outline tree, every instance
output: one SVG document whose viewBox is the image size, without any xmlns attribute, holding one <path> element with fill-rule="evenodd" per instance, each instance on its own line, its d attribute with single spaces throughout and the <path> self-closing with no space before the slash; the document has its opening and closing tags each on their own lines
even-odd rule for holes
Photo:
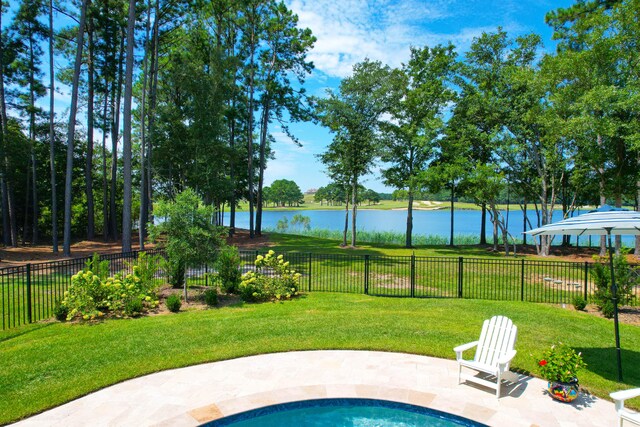
<svg viewBox="0 0 640 427">
<path fill-rule="evenodd" d="M 410 249 L 412 242 L 413 218 L 412 214 L 414 195 L 423 185 L 422 178 L 423 172 L 433 158 L 437 140 L 444 126 L 444 113 L 449 103 L 455 100 L 456 95 L 450 84 L 456 67 L 454 47 L 450 43 L 447 47 L 438 45 L 434 48 L 412 48 L 410 61 L 402 69 L 402 79 L 398 83 L 402 90 L 391 110 L 392 120 L 382 125 L 385 134 L 381 159 L 391 166 L 381 171 L 386 184 L 399 189 L 407 189 L 408 204 L 405 246 Z"/>
<path fill-rule="evenodd" d="M 65 256 L 70 256 L 71 232 L 72 183 L 73 175 L 73 151 L 75 135 L 76 115 L 77 111 L 80 73 L 84 40 L 86 13 L 89 0 L 83 0 L 81 6 L 81 12 L 77 40 L 77 47 L 74 68 L 70 113 L 67 137 L 67 148 L 66 167 L 65 190 L 64 233 L 63 252 Z"/>
<path fill-rule="evenodd" d="M 58 253 L 58 208 L 56 184 L 55 142 L 55 112 L 54 108 L 55 90 L 54 52 L 53 8 L 53 0 L 49 0 L 48 4 L 49 10 L 49 31 L 48 35 L 49 43 L 49 69 L 50 79 L 49 90 L 50 94 L 49 129 L 49 136 L 50 158 L 49 156 L 50 170 L 51 201 L 52 221 L 52 249 L 53 253 Z"/>
<path fill-rule="evenodd" d="M 224 243 L 225 229 L 214 224 L 211 220 L 213 216 L 213 211 L 211 207 L 204 204 L 202 200 L 194 190 L 188 188 L 177 194 L 174 201 L 158 201 L 155 213 L 164 220 L 157 224 L 149 223 L 149 235 L 152 241 L 157 241 L 162 235 L 164 239 L 163 246 L 167 254 L 170 269 L 181 272 L 177 283 L 184 286 L 185 301 L 187 296 L 186 282 L 184 278 L 184 268 L 197 267 L 214 262 L 220 249 Z"/>
<path fill-rule="evenodd" d="M 12 27 L 16 33 L 18 42 L 18 54 L 11 65 L 16 69 L 18 87 L 26 88 L 26 92 L 20 93 L 17 98 L 23 114 L 28 117 L 28 127 L 30 154 L 30 174 L 27 174 L 27 180 L 26 189 L 30 186 L 32 207 L 32 229 L 31 240 L 33 244 L 37 244 L 39 237 L 38 223 L 39 213 L 39 203 L 37 187 L 38 179 L 35 148 L 36 140 L 36 116 L 41 112 L 35 103 L 36 99 L 44 95 L 46 90 L 40 79 L 42 72 L 40 68 L 42 53 L 39 41 L 46 37 L 46 29 L 39 20 L 40 15 L 43 11 L 43 3 L 39 0 L 23 0 L 17 12 Z M 25 240 L 26 226 L 23 232 L 23 241 Z M 25 211 L 25 226 L 27 223 L 27 215 Z"/>
<path fill-rule="evenodd" d="M 135 0 L 129 0 L 129 7 L 127 33 L 126 70 L 125 77 L 124 110 L 123 112 L 124 124 L 123 134 L 124 192 L 122 224 L 122 251 L 127 252 L 131 251 L 132 195 L 132 148 L 131 135 L 132 131 L 131 114 L 132 110 L 131 106 L 132 100 L 133 74 L 134 60 L 133 56 L 134 50 L 134 36 L 136 17 Z"/>
<path fill-rule="evenodd" d="M 389 67 L 377 62 L 367 60 L 355 65 L 353 75 L 341 81 L 338 93 L 329 91 L 327 98 L 318 101 L 318 113 L 320 120 L 335 136 L 326 153 L 321 156 L 322 162 L 327 166 L 329 174 L 334 180 L 350 186 L 352 202 L 352 234 L 351 245 L 356 246 L 356 232 L 357 192 L 359 179 L 370 171 L 379 153 L 379 123 L 381 115 L 388 111 L 391 104 L 398 96 L 396 84 L 397 80 Z M 344 234 L 346 243 L 346 230 Z"/>
</svg>

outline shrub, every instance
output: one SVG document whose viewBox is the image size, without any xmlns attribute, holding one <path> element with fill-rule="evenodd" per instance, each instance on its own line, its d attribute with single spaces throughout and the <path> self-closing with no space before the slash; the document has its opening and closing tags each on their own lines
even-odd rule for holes
<svg viewBox="0 0 640 427">
<path fill-rule="evenodd" d="M 91 259 L 87 261 L 85 266 L 84 271 L 90 271 L 101 280 L 104 280 L 108 278 L 110 273 L 109 264 L 108 260 L 100 260 L 100 256 L 96 253 L 94 253 Z"/>
<path fill-rule="evenodd" d="M 222 288 L 225 293 L 237 293 L 240 282 L 242 277 L 240 269 L 241 261 L 237 247 L 228 246 L 221 251 L 216 262 L 217 278 Z"/>
<path fill-rule="evenodd" d="M 614 316 L 614 306 L 612 301 L 610 300 L 609 300 L 604 302 L 600 308 L 600 310 L 603 316 L 609 319 L 613 318 Z"/>
<path fill-rule="evenodd" d="M 124 276 L 116 275 L 103 280 L 89 269 L 78 273 L 71 278 L 71 285 L 65 293 L 65 297 L 61 304 L 65 305 L 69 309 L 66 318 L 69 320 L 78 317 L 88 321 L 106 315 L 118 316 L 125 315 L 136 315 L 153 308 L 157 307 L 158 302 L 153 281 L 143 280 L 139 274 L 141 270 L 137 264 L 133 269 L 133 273 Z M 143 265 L 142 272 L 147 271 Z"/>
<path fill-rule="evenodd" d="M 138 298 L 134 298 L 129 300 L 125 303 L 124 312 L 127 316 L 136 317 L 140 315 L 144 310 L 144 306 L 142 301 Z"/>
<path fill-rule="evenodd" d="M 58 301 L 55 305 L 53 311 L 55 318 L 59 321 L 63 321 L 67 320 L 68 313 L 69 311 L 68 307 L 63 303 Z"/>
<path fill-rule="evenodd" d="M 71 283 L 68 289 L 65 293 L 65 297 L 62 303 L 69 308 L 67 316 L 67 321 L 79 316 L 86 320 L 94 319 L 105 314 L 99 309 L 107 306 L 107 292 L 102 285 L 101 279 L 90 271 L 82 271 L 71 277 Z"/>
<path fill-rule="evenodd" d="M 166 266 L 169 284 L 174 288 L 182 288 L 185 283 L 185 263 L 180 259 L 170 259 L 166 262 Z"/>
<path fill-rule="evenodd" d="M 174 313 L 179 311 L 181 307 L 182 304 L 180 296 L 176 294 L 172 294 L 167 297 L 167 298 L 165 302 L 166 305 L 169 310 Z"/>
<path fill-rule="evenodd" d="M 151 256 L 144 252 L 140 252 L 136 261 L 128 264 L 140 280 L 142 285 L 146 289 L 156 289 L 155 280 L 155 275 L 159 268 L 161 256 Z"/>
<path fill-rule="evenodd" d="M 213 289 L 209 288 L 211 289 L 206 289 L 203 294 L 203 298 L 206 304 L 211 307 L 216 306 L 218 302 L 218 295 L 216 289 Z"/>
<path fill-rule="evenodd" d="M 256 271 L 250 271 L 243 275 L 239 288 L 241 298 L 245 301 L 263 301 L 288 299 L 297 294 L 301 275 L 294 270 L 289 268 L 289 262 L 285 261 L 283 255 L 276 255 L 274 251 L 270 250 L 266 256 L 258 255 L 255 261 Z"/>
<path fill-rule="evenodd" d="M 587 304 L 587 303 L 586 299 L 582 296 L 575 296 L 572 301 L 573 305 L 576 310 L 580 311 L 584 310 Z"/>
<path fill-rule="evenodd" d="M 613 316 L 613 308 L 611 286 L 611 272 L 607 257 L 601 257 L 597 256 L 593 258 L 597 261 L 592 267 L 591 271 L 596 287 L 593 295 L 594 301 L 605 317 L 609 318 Z M 618 301 L 619 305 L 624 305 L 631 304 L 636 296 L 633 293 L 633 288 L 638 284 L 638 279 L 632 268 L 628 263 L 624 255 L 617 255 L 613 258 Z"/>
</svg>

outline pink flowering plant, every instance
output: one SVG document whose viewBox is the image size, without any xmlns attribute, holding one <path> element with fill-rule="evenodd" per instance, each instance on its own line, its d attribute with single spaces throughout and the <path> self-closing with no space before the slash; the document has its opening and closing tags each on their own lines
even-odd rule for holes
<svg viewBox="0 0 640 427">
<path fill-rule="evenodd" d="M 577 381 L 577 375 L 578 371 L 587 365 L 582 358 L 581 353 L 577 353 L 573 348 L 561 343 L 556 343 L 543 353 L 542 357 L 537 361 L 541 376 L 549 381 L 565 382 L 566 383 Z"/>
</svg>

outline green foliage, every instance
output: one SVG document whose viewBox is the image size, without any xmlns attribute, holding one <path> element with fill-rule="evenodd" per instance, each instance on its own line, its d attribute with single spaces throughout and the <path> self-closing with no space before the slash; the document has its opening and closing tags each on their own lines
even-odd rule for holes
<svg viewBox="0 0 640 427">
<path fill-rule="evenodd" d="M 218 290 L 214 289 L 209 288 L 211 289 L 206 289 L 203 293 L 203 297 L 204 301 L 208 306 L 212 307 L 217 305 L 218 301 L 218 296 L 217 291 Z"/>
<path fill-rule="evenodd" d="M 89 259 L 86 263 L 84 271 L 90 271 L 101 280 L 105 280 L 110 274 L 109 264 L 109 260 L 100 260 L 100 256 L 95 252 L 91 259 Z"/>
<path fill-rule="evenodd" d="M 164 265 L 167 272 L 168 280 L 169 284 L 174 288 L 182 288 L 185 284 L 185 262 L 181 259 L 172 259 L 170 258 L 165 261 Z"/>
<path fill-rule="evenodd" d="M 608 257 L 599 257 L 597 256 L 593 258 L 596 260 L 591 269 L 591 274 L 594 280 L 596 287 L 593 297 L 596 304 L 605 316 L 609 318 L 613 316 L 613 308 L 611 284 L 611 271 L 609 266 Z M 634 287 L 638 284 L 638 279 L 633 269 L 628 263 L 624 255 L 615 255 L 613 259 L 618 301 L 618 305 L 627 305 L 633 303 L 635 298 L 633 291 Z"/>
<path fill-rule="evenodd" d="M 144 306 L 142 301 L 138 298 L 133 298 L 125 302 L 124 312 L 127 316 L 132 317 L 136 317 L 140 315 L 144 310 Z"/>
<path fill-rule="evenodd" d="M 127 263 L 145 285 L 152 286 L 156 274 L 160 266 L 162 257 L 158 255 L 154 256 L 150 256 L 145 252 L 140 252 L 135 263 Z"/>
<path fill-rule="evenodd" d="M 176 287 L 184 286 L 184 272 L 186 268 L 204 265 L 215 260 L 219 249 L 224 244 L 225 228 L 214 225 L 211 219 L 215 217 L 214 209 L 210 206 L 206 206 L 193 189 L 186 189 L 177 195 L 173 202 L 159 202 L 155 210 L 155 216 L 165 220 L 156 225 L 149 223 L 150 238 L 156 242 L 162 235 L 165 240 L 159 243 L 165 248 L 168 258 L 168 269 L 171 286 Z"/>
<path fill-rule="evenodd" d="M 182 303 L 181 298 L 179 295 L 175 294 L 171 294 L 166 298 L 165 303 L 168 309 L 172 312 L 177 312 L 180 310 Z"/>
<path fill-rule="evenodd" d="M 310 217 L 301 214 L 297 214 L 293 216 L 290 224 L 292 229 L 297 229 L 310 230 L 311 226 L 310 221 L 311 223 Z"/>
<path fill-rule="evenodd" d="M 139 275 L 139 269 L 135 268 L 133 273 L 122 276 L 120 274 L 101 280 L 99 276 L 88 270 L 79 272 L 71 278 L 71 285 L 65 293 L 65 297 L 61 304 L 68 308 L 67 319 L 81 318 L 85 320 L 91 320 L 108 315 L 115 316 L 134 316 L 156 307 L 158 303 L 155 293 L 155 287 L 153 280 Z M 141 271 L 145 272 L 144 266 Z M 95 262 L 92 266 L 96 266 Z"/>
<path fill-rule="evenodd" d="M 58 321 L 63 321 L 67 320 L 67 318 L 69 310 L 67 306 L 65 304 L 58 301 L 55 305 L 53 310 L 54 316 Z"/>
<path fill-rule="evenodd" d="M 303 198 L 304 198 L 303 194 L 298 185 L 293 181 L 285 179 L 277 179 L 270 186 L 263 189 L 263 198 L 265 203 L 272 203 L 277 206 L 283 206 L 287 205 L 289 206 L 298 205 L 304 202 Z"/>
<path fill-rule="evenodd" d="M 584 310 L 587 304 L 587 300 L 582 296 L 575 296 L 573 299 L 572 303 L 575 309 L 579 311 L 580 311 Z"/>
<path fill-rule="evenodd" d="M 264 301 L 288 299 L 297 294 L 301 275 L 294 270 L 289 268 L 289 262 L 285 261 L 283 255 L 276 255 L 274 251 L 270 250 L 265 256 L 259 255 L 255 259 L 256 272 L 250 271 L 242 275 L 242 281 L 239 286 L 241 298 L 245 301 Z"/>
<path fill-rule="evenodd" d="M 573 348 L 561 343 L 558 343 L 551 346 L 552 347 L 544 352 L 541 358 L 537 361 L 541 376 L 549 381 L 571 382 L 577 379 L 577 374 L 579 370 L 587 366 L 582 357 L 581 353 L 577 353 Z"/>
<path fill-rule="evenodd" d="M 613 302 L 611 300 L 607 300 L 599 307 L 601 312 L 603 316 L 609 319 L 613 318 L 615 313 L 615 310 Z"/>
<path fill-rule="evenodd" d="M 241 278 L 241 270 L 240 272 L 241 261 L 237 247 L 229 246 L 222 249 L 216 262 L 216 269 L 218 273 L 217 277 L 224 292 L 229 293 L 237 293 Z"/>
</svg>

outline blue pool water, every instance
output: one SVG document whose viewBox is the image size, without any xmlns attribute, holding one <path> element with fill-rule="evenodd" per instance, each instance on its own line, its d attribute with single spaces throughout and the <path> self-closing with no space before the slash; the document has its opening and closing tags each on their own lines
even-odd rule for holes
<svg viewBox="0 0 640 427">
<path fill-rule="evenodd" d="M 381 400 L 365 399 L 317 399 L 269 406 L 245 412 L 213 421 L 203 425 L 209 427 L 231 426 L 236 427 L 277 427 L 286 426 L 319 427 L 411 427 L 433 426 L 438 427 L 461 426 L 486 426 L 472 420 L 435 410 L 408 404 Z"/>
</svg>

